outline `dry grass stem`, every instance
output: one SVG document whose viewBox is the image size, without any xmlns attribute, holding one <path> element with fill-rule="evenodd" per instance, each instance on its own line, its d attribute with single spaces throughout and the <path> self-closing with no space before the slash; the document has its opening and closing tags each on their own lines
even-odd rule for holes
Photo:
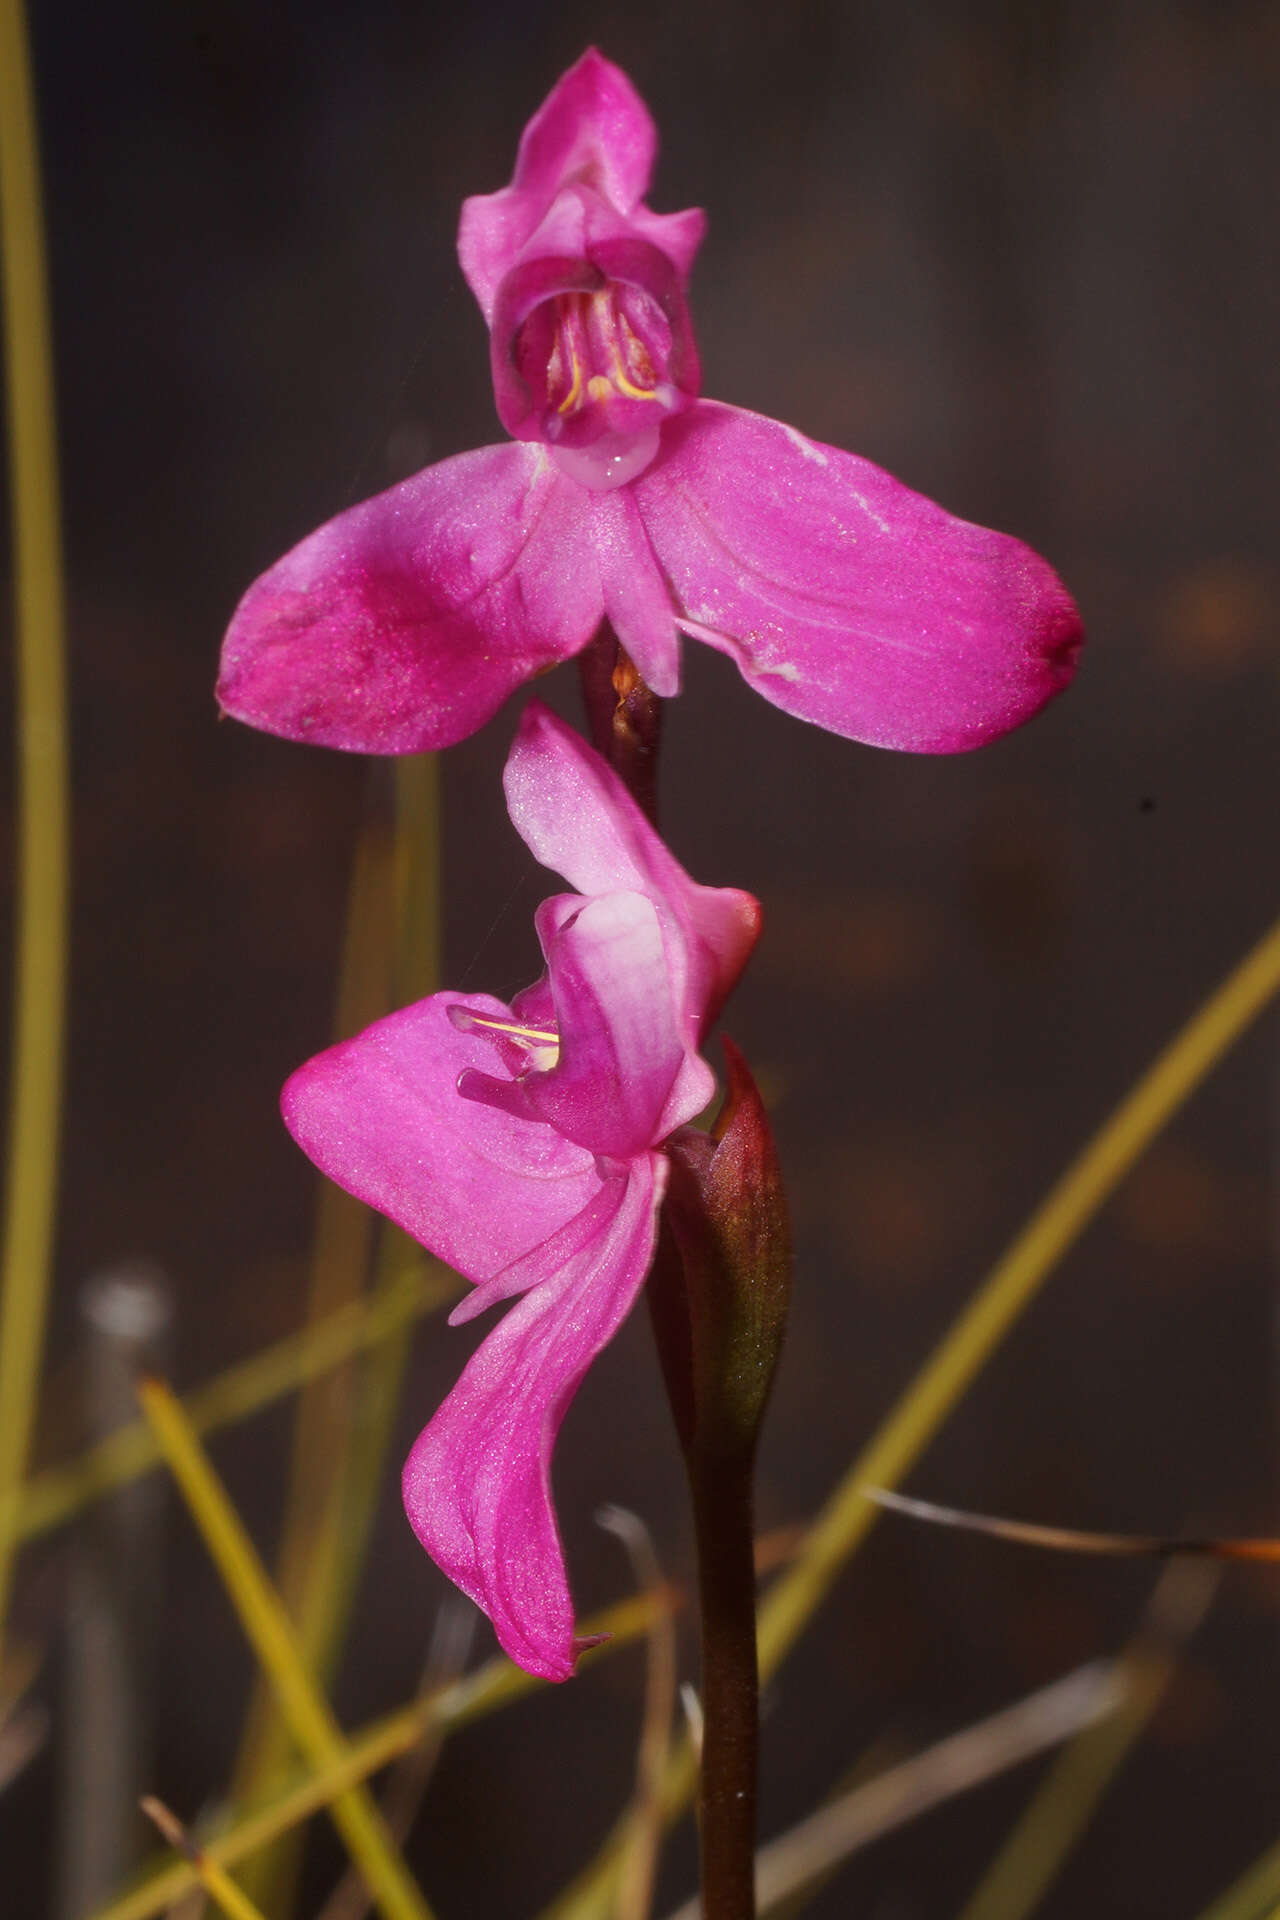
<svg viewBox="0 0 1280 1920">
<path fill-rule="evenodd" d="M 414 1702 L 351 1734 L 344 1757 L 295 1778 L 264 1806 L 206 1844 L 205 1853 L 229 1867 L 288 1830 L 326 1808 L 353 1784 L 367 1779 L 419 1741 L 432 1724 L 447 1734 L 519 1700 L 543 1685 L 500 1655 L 429 1700 Z M 584 1636 L 602 1636 L 602 1643 L 583 1654 L 580 1666 L 586 1668 L 649 1632 L 656 1611 L 669 1612 L 683 1603 L 680 1594 L 666 1586 L 656 1592 L 634 1595 L 581 1623 Z M 190 1867 L 180 1863 L 159 1867 L 142 1882 L 97 1911 L 89 1920 L 150 1920 L 199 1885 Z"/>
<path fill-rule="evenodd" d="M 630 1813 L 630 1828 L 614 1920 L 647 1920 L 652 1907 L 654 1881 L 663 1832 L 662 1779 L 670 1747 L 676 1700 L 677 1656 L 674 1616 L 669 1612 L 656 1614 L 648 1634 L 644 1712 L 637 1750 L 635 1791 Z M 643 1589 L 656 1589 L 661 1583 L 661 1573 L 651 1534 L 637 1515 L 612 1504 L 596 1515 L 600 1525 L 617 1535 L 626 1549 L 638 1585 Z"/>
<path fill-rule="evenodd" d="M 1165 1570 L 1154 1589 L 1138 1631 L 1116 1665 L 1125 1692 L 1121 1707 L 1109 1720 L 1086 1729 L 1055 1761 L 963 1910 L 960 1920 L 1022 1920 L 1039 1905 L 1061 1868 L 1082 1837 L 1113 1778 L 1148 1725 L 1176 1669 L 1183 1644 L 1205 1616 L 1220 1578 L 1220 1568 L 1180 1560 Z"/>
<path fill-rule="evenodd" d="M 880 1507 L 931 1524 L 983 1534 L 1012 1543 L 1082 1555 L 1123 1558 L 1166 1558 L 1191 1557 L 1229 1561 L 1280 1563 L 1280 1539 L 1267 1537 L 1233 1538 L 1155 1536 L 1090 1531 L 1019 1521 L 934 1503 L 877 1487 L 866 1487 L 865 1497 Z"/>
<path fill-rule="evenodd" d="M 832 1801 L 757 1853 L 757 1899 L 761 1920 L 854 1852 L 948 1800 L 1004 1772 L 1115 1712 L 1124 1697 L 1113 1662 L 1093 1661 L 988 1718 Z M 698 1920 L 699 1906 L 696 1899 L 679 1908 L 670 1920 Z"/>
<path fill-rule="evenodd" d="M 287 1614 L 226 1493 L 184 1417 L 179 1402 L 160 1381 L 148 1379 L 138 1387 L 142 1407 L 258 1659 L 271 1675 L 295 1740 L 308 1761 L 317 1768 L 349 1758 L 349 1750 L 324 1696 L 319 1692 L 301 1656 Z M 431 1920 L 430 1909 L 399 1854 L 365 1785 L 348 1787 L 333 1803 L 330 1814 L 349 1852 L 367 1878 L 386 1920 Z"/>
<path fill-rule="evenodd" d="M 182 1824 L 164 1804 L 152 1796 L 146 1796 L 140 1803 L 143 1811 L 156 1826 L 168 1844 L 188 1862 L 204 1890 L 215 1902 L 227 1920 L 265 1920 L 260 1910 L 229 1877 L 223 1868 L 205 1854 L 190 1838 Z"/>
</svg>

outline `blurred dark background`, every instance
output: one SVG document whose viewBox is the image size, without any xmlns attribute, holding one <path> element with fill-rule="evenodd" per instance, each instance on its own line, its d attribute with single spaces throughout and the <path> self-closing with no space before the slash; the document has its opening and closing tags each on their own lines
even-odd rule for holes
<svg viewBox="0 0 1280 1920">
<path fill-rule="evenodd" d="M 184 4 L 35 6 L 33 30 L 46 171 L 66 506 L 76 767 L 74 997 L 59 1272 L 41 1458 L 72 1446 L 78 1283 L 123 1254 L 159 1260 L 175 1292 L 174 1377 L 189 1386 L 298 1323 L 315 1180 L 275 1113 L 286 1073 L 328 1040 L 347 871 L 373 779 L 364 763 L 217 723 L 211 691 L 221 627 L 248 580 L 318 521 L 428 461 L 496 438 L 484 330 L 452 251 L 460 198 L 506 181 L 520 128 L 558 73 L 592 40 L 632 73 L 662 130 L 655 206 L 705 205 L 711 224 L 692 290 L 707 391 L 868 455 L 965 516 L 1012 530 L 1049 555 L 1082 602 L 1091 644 L 1076 687 L 1020 735 L 971 758 L 884 755 L 805 728 L 752 697 L 727 663 L 690 643 L 663 766 L 667 836 L 697 877 L 755 890 L 768 930 L 728 1021 L 768 1088 L 792 1191 L 799 1252 L 795 1317 L 760 1466 L 762 1527 L 810 1515 L 1040 1194 L 1140 1069 L 1276 912 L 1277 97 L 1280 12 L 1267 5 L 965 0 L 738 7 L 707 0 L 621 5 Z M 1087 1527 L 1276 1532 L 1275 1030 L 1253 1029 L 1067 1260 L 909 1482 L 934 1498 Z M 1141 1612 L 1150 1570 L 1035 1555 L 883 1521 L 771 1691 L 762 1792 L 766 1834 L 799 1818 L 876 1738 L 923 1743 L 1124 1640 Z M 1168 1700 L 1045 1908 L 1046 1920 L 1193 1916 L 1280 1827 L 1276 1575 L 1233 1571 Z M 634 1652 L 462 1735 L 447 1749 L 411 1851 L 433 1903 L 447 1916 L 530 1915 L 592 1850 L 629 1793 L 641 1680 Z M 680 1477 L 643 1315 L 588 1377 L 557 1452 L 559 1507 L 583 1610 L 626 1589 L 626 1564 L 591 1516 L 608 1499 L 644 1514 L 674 1577 L 691 1565 Z M 508 993 L 535 971 L 531 911 L 546 888 L 506 821 L 498 781 L 516 707 L 444 758 L 447 982 Z M 155 1789 L 187 1816 L 224 1785 L 251 1669 L 236 1626 L 186 1522 L 174 1514 L 165 1596 Z M 408 1698 L 443 1583 L 414 1546 L 397 1504 L 398 1459 L 474 1341 L 435 1322 L 422 1330 L 337 1706 L 349 1723 Z M 906 1920 L 956 1912 L 1031 1788 L 1023 1773 L 860 1855 L 811 1912 Z M 0 1802 L 6 1916 L 45 1914 L 55 1768 L 44 1758 Z M 216 1457 L 266 1549 L 279 1522 L 290 1421 L 280 1409 L 216 1444 Z M 18 1617 L 56 1650 L 67 1541 L 56 1535 L 25 1556 Z M 326 1832 L 312 1848 L 313 1908 L 337 1864 Z M 539 688 L 576 719 L 572 668 Z M 663 1898 L 687 1890 L 690 1850 L 681 1844 Z"/>
</svg>

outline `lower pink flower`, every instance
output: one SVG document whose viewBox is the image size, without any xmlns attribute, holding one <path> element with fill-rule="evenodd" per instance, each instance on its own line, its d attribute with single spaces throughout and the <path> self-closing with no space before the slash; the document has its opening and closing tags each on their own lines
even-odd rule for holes
<svg viewBox="0 0 1280 1920">
<path fill-rule="evenodd" d="M 410 1453 L 403 1478 L 406 1509 L 419 1540 L 450 1578 L 489 1614 L 503 1648 L 526 1670 L 553 1680 L 569 1677 L 579 1648 L 550 1487 L 551 1453 L 561 1420 L 588 1366 L 624 1320 L 649 1270 L 668 1169 L 661 1142 L 705 1107 L 715 1083 L 698 1045 L 746 961 L 758 931 L 758 907 L 748 894 L 698 886 L 679 866 L 611 771 L 578 737 L 535 701 L 523 717 L 504 779 L 512 818 L 534 854 L 581 890 L 546 900 L 535 917 L 547 971 L 509 1006 L 486 995 L 435 994 L 311 1060 L 287 1082 L 281 1106 L 293 1136 L 325 1173 L 393 1219 L 475 1285 L 452 1322 L 521 1296 L 479 1348 Z"/>
</svg>

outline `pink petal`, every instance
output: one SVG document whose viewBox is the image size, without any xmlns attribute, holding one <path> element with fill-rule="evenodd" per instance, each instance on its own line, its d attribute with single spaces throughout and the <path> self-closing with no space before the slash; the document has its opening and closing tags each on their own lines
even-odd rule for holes
<svg viewBox="0 0 1280 1920">
<path fill-rule="evenodd" d="M 572 1221 L 601 1189 L 591 1154 L 540 1124 L 458 1097 L 459 1075 L 474 1068 L 492 1069 L 499 1056 L 482 1031 L 459 1031 L 449 1022 L 448 1008 L 460 1004 L 505 1021 L 510 1010 L 492 997 L 440 994 L 382 1020 L 304 1064 L 285 1085 L 281 1106 L 288 1129 L 316 1165 L 345 1189 L 384 1213 L 464 1276 L 476 1282 L 488 1280 Z"/>
<path fill-rule="evenodd" d="M 855 739 L 915 751 L 955 751 L 976 747 L 1026 720 L 1070 680 L 1082 632 L 1075 606 L 1048 565 L 1018 540 L 961 522 L 862 458 L 813 442 L 778 422 L 714 403 L 702 401 L 664 428 L 662 454 L 630 487 L 687 631 L 733 657 L 750 684 L 782 709 Z"/>
<path fill-rule="evenodd" d="M 661 923 L 654 905 L 638 892 L 593 894 L 552 938 L 543 934 L 557 903 L 546 902 L 536 917 L 558 1015 L 560 1054 L 556 1069 L 536 1079 L 536 1110 L 562 1133 L 600 1154 L 625 1158 L 644 1150 L 698 1112 L 710 1097 L 715 1081 L 705 1062 L 687 1055 Z M 668 1105 L 680 1077 L 679 1118 L 669 1117 Z"/>
<path fill-rule="evenodd" d="M 594 548 L 606 614 L 615 634 L 640 671 L 647 684 L 660 698 L 672 697 L 680 691 L 680 643 L 676 625 L 677 611 L 656 561 L 629 486 L 613 491 L 592 493 Z"/>
<path fill-rule="evenodd" d="M 577 1257 L 606 1230 L 618 1206 L 617 1181 L 612 1177 L 603 1179 L 595 1196 L 571 1219 L 543 1241 L 480 1284 L 454 1308 L 447 1319 L 450 1327 L 467 1323 L 495 1305 L 555 1277 L 562 1267 Z"/>
<path fill-rule="evenodd" d="M 738 889 L 705 887 L 694 882 L 666 847 L 615 774 L 595 752 L 541 702 L 534 699 L 524 709 L 503 778 L 511 819 L 536 859 L 586 895 L 628 890 L 647 896 L 672 931 L 667 951 L 677 998 L 690 1024 L 686 1037 L 695 1048 L 737 980 L 759 932 L 759 903 Z"/>
<path fill-rule="evenodd" d="M 656 149 L 656 133 L 651 116 L 625 74 L 592 47 L 561 78 L 524 129 L 511 185 L 493 194 L 470 197 L 463 205 L 458 238 L 459 259 L 465 276 L 489 322 L 497 286 L 543 218 L 563 185 L 584 180 L 626 213 L 635 207 L 648 187 Z"/>
<path fill-rule="evenodd" d="M 218 693 L 223 709 L 247 723 L 293 739 L 367 752 L 410 752 L 449 745 L 483 725 L 516 685 L 581 648 L 603 618 L 604 600 L 593 548 L 590 496 L 561 475 L 539 448 L 502 444 L 446 460 L 334 519 L 298 545 L 247 590 L 225 640 Z"/>
<path fill-rule="evenodd" d="M 648 1271 L 654 1242 L 656 1209 L 665 1186 L 666 1163 L 653 1154 L 640 1157 L 622 1178 L 608 1182 L 617 1202 L 610 1216 L 599 1219 L 597 1235 L 521 1300 L 486 1339 L 408 1456 L 402 1481 L 406 1511 L 419 1541 L 449 1578 L 489 1614 L 502 1647 L 519 1666 L 550 1681 L 570 1678 L 579 1647 L 550 1487 L 551 1454 L 561 1421 L 589 1365 L 624 1320 Z"/>
<path fill-rule="evenodd" d="M 709 1097 L 715 1082 L 704 1062 L 686 1056 L 658 914 L 640 893 L 618 892 L 583 899 L 561 895 L 543 903 L 536 917 L 557 1014 L 560 1048 L 558 1063 L 548 1070 L 529 1072 L 517 1081 L 500 1081 L 480 1072 L 465 1075 L 458 1085 L 465 1098 L 503 1106 L 512 1115 L 526 1114 L 598 1155 L 625 1161 L 655 1145 L 675 1125 L 693 1117 Z M 665 1122 L 669 1099 L 679 1076 L 683 1095 L 679 1119 Z"/>
</svg>

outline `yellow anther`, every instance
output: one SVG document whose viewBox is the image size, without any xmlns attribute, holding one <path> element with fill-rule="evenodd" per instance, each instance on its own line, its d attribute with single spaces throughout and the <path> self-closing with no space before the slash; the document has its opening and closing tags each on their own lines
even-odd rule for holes
<svg viewBox="0 0 1280 1920">
<path fill-rule="evenodd" d="M 570 390 L 566 397 L 559 405 L 557 411 L 561 414 L 565 414 L 573 410 L 577 405 L 581 391 L 581 367 L 575 350 L 570 343 L 573 378 Z"/>
<path fill-rule="evenodd" d="M 611 350 L 615 369 L 613 378 L 618 390 L 627 396 L 635 399 L 651 401 L 658 397 L 653 389 L 655 384 L 649 354 L 629 323 L 624 312 L 618 311 L 616 315 L 616 328 L 611 338 Z M 647 374 L 650 379 L 650 387 L 634 384 L 627 371 L 628 364 L 634 364 L 641 379 Z"/>
<path fill-rule="evenodd" d="M 621 358 L 615 355 L 615 370 L 613 378 L 619 391 L 628 397 L 646 401 L 652 401 L 658 398 L 655 392 L 637 387 L 631 383 L 623 369 Z M 591 384 L 591 389 L 596 385 L 594 379 Z M 601 382 L 607 386 L 608 382 Z"/>
<path fill-rule="evenodd" d="M 466 1016 L 468 1025 L 494 1030 L 534 1044 L 548 1044 L 558 1046 L 560 1037 L 556 1032 L 541 1030 L 482 1017 L 467 1010 Z"/>
</svg>

